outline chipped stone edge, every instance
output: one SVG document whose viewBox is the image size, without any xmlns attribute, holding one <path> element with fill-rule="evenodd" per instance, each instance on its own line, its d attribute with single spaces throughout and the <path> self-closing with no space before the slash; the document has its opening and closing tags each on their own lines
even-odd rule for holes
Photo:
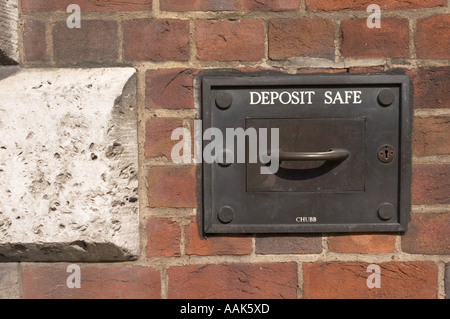
<svg viewBox="0 0 450 319">
<path fill-rule="evenodd" d="M 68 242 L 70 243 L 52 242 L 18 243 L 9 243 L 0 245 L 0 263 L 7 262 L 102 262 L 125 261 L 132 261 L 138 259 L 140 252 L 139 221 L 139 205 L 136 205 L 135 232 L 129 234 L 128 242 L 119 242 L 112 240 L 109 242 L 87 242 L 83 240 Z M 137 88 L 137 71 L 133 68 L 125 68 L 133 71 L 123 88 L 121 95 L 116 98 L 115 105 L 123 106 L 132 102 L 137 107 L 137 89 L 133 90 L 133 87 Z M 22 70 L 18 67 L 0 67 L 0 79 L 8 77 Z M 134 116 L 136 124 L 136 155 L 138 150 L 138 136 L 137 131 L 138 121 L 136 109 Z M 138 161 L 136 161 L 136 166 L 138 169 Z"/>
<path fill-rule="evenodd" d="M 13 64 L 19 60 L 18 39 L 18 20 L 19 16 L 18 5 L 18 1 L 16 0 L 14 1 L 10 1 L 4 2 L 3 0 L 0 4 L 0 58 L 3 52 L 3 54 L 8 63 L 6 64 Z"/>
</svg>

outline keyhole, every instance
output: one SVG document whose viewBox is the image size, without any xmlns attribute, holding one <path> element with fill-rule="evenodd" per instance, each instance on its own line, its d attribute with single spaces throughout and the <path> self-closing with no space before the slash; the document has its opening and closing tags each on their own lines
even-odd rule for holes
<svg viewBox="0 0 450 319">
<path fill-rule="evenodd" d="M 394 150 L 391 146 L 387 145 L 383 145 L 385 146 L 381 146 L 378 150 L 378 157 L 380 161 L 384 163 L 388 163 L 392 161 L 395 155 Z"/>
</svg>

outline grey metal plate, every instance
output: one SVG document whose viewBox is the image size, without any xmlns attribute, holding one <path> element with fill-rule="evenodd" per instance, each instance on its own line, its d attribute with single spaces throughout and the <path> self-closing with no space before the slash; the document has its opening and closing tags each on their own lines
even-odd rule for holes
<svg viewBox="0 0 450 319">
<path fill-rule="evenodd" d="M 411 122 L 411 94 L 409 77 L 401 75 L 373 74 L 369 75 L 320 75 L 221 76 L 207 76 L 202 79 L 202 108 L 203 132 L 212 127 L 220 129 L 223 133 L 226 146 L 226 128 L 280 128 L 280 150 L 292 152 L 316 152 L 325 151 L 329 148 L 346 148 L 351 155 L 340 163 L 328 161 L 301 162 L 282 162 L 278 171 L 272 175 L 259 175 L 261 163 L 248 163 L 248 152 L 246 163 L 236 163 L 238 150 L 233 150 L 235 162 L 227 166 L 216 163 L 203 163 L 201 208 L 204 234 L 237 233 L 303 233 L 326 232 L 400 232 L 406 230 L 410 212 L 411 154 L 410 140 Z M 380 148 L 386 145 L 394 149 L 393 158 L 386 163 L 377 158 Z M 300 99 L 300 94 L 291 92 L 315 92 Z M 210 141 L 203 141 L 204 148 Z M 345 91 L 358 92 L 352 94 Z"/>
</svg>

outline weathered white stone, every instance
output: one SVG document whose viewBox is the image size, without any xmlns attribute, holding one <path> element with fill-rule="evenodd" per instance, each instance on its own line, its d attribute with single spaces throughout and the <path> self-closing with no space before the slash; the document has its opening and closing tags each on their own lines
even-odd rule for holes
<svg viewBox="0 0 450 319">
<path fill-rule="evenodd" d="M 139 235 L 137 161 L 138 152 L 137 143 L 136 72 L 133 68 L 107 68 L 103 69 L 23 69 L 8 77 L 0 79 L 0 260 L 41 261 L 90 261 L 135 259 L 139 252 Z"/>
<path fill-rule="evenodd" d="M 18 51 L 18 0 L 0 0 L 0 56 L 5 55 L 6 57 L 15 61 L 18 61 L 19 54 Z M 4 57 L 0 57 L 0 61 L 6 58 Z"/>
</svg>

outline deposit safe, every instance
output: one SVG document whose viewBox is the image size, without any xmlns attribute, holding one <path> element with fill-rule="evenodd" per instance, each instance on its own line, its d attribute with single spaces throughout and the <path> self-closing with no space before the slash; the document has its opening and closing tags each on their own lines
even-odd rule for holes
<svg viewBox="0 0 450 319">
<path fill-rule="evenodd" d="M 202 149 L 203 153 L 201 206 L 203 234 L 272 233 L 395 232 L 406 231 L 410 211 L 411 153 L 410 140 L 412 113 L 410 79 L 405 75 L 381 74 L 354 75 L 349 74 L 287 75 L 252 75 L 205 76 L 202 80 Z"/>
</svg>

